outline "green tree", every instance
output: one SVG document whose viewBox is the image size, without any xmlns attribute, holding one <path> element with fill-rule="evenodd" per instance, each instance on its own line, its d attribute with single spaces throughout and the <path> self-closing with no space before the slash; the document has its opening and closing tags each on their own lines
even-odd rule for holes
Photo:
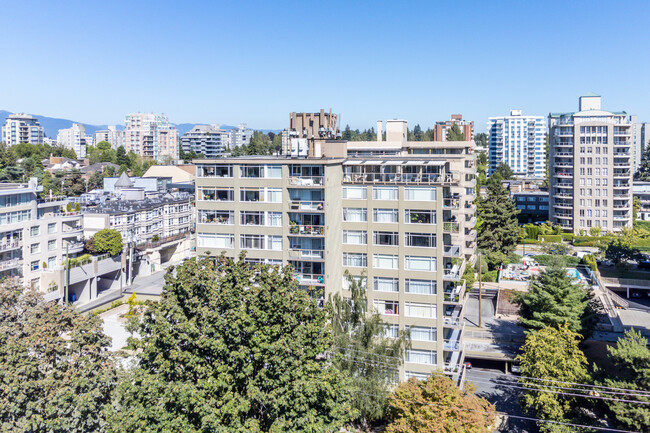
<svg viewBox="0 0 650 433">
<path fill-rule="evenodd" d="M 480 248 L 489 251 L 494 251 L 506 254 L 511 252 L 515 249 L 519 236 L 520 231 L 517 222 L 517 216 L 520 211 L 516 209 L 514 202 L 509 196 L 507 190 L 499 183 L 490 183 L 488 186 L 488 193 L 486 198 L 477 200 L 478 216 L 481 221 L 478 231 L 478 243 Z"/>
<path fill-rule="evenodd" d="M 7 145 L 3 143 L 0 143 L 0 169 L 4 169 L 9 166 L 15 166 L 18 158 L 13 147 Z"/>
<path fill-rule="evenodd" d="M 349 125 L 346 125 L 343 132 L 342 133 L 342 140 L 351 141 L 352 139 L 352 131 Z"/>
<path fill-rule="evenodd" d="M 452 127 L 447 130 L 447 141 L 465 141 L 465 137 L 464 135 L 457 124 L 453 124 Z"/>
<path fill-rule="evenodd" d="M 571 396 L 561 393 L 554 393 L 553 383 L 548 380 L 576 383 L 587 383 L 590 379 L 586 366 L 588 364 L 585 356 L 578 346 L 581 336 L 570 329 L 568 323 L 557 327 L 546 327 L 536 332 L 527 335 L 521 354 L 515 358 L 520 361 L 521 384 L 528 389 L 521 398 L 522 408 L 526 411 L 534 413 L 537 418 L 560 422 L 571 422 L 578 408 L 582 407 L 583 401 Z M 541 432 L 574 432 L 564 426 L 547 423 L 538 423 Z"/>
<path fill-rule="evenodd" d="M 246 264 L 242 255 L 237 262 L 222 256 L 214 260 L 209 258 L 191 259 L 166 275 L 166 283 L 159 302 L 150 304 L 142 319 L 137 368 L 118 387 L 112 430 L 118 432 L 158 432 L 169 431 L 192 432 L 282 432 L 287 431 L 336 432 L 351 416 L 346 378 L 322 356 L 331 348 L 332 336 L 325 311 L 293 282 L 291 267 L 280 269 L 275 266 Z"/>
<path fill-rule="evenodd" d="M 43 300 L 41 294 L 5 282 L 0 287 L 0 432 L 77 432 L 102 431 L 106 423 L 101 409 L 108 403 L 116 381 L 116 370 L 111 356 L 107 349 L 111 340 L 103 334 L 101 318 L 91 315 L 85 316 L 77 312 L 74 308 Z"/>
<path fill-rule="evenodd" d="M 107 253 L 113 256 L 121 253 L 123 249 L 123 244 L 122 237 L 119 231 L 112 229 L 101 229 L 93 237 L 94 247 L 98 254 Z"/>
<path fill-rule="evenodd" d="M 513 171 L 508 164 L 504 163 L 500 163 L 495 170 L 495 171 L 493 175 L 498 173 L 500 176 L 502 180 L 506 180 L 513 179 L 514 175 Z"/>
<path fill-rule="evenodd" d="M 402 331 L 394 338 L 388 338 L 386 334 L 389 328 L 378 312 L 368 312 L 367 303 L 365 277 L 353 277 L 346 271 L 345 275 L 351 297 L 345 298 L 336 293 L 330 300 L 332 310 L 333 350 L 341 355 L 335 359 L 335 365 L 352 378 L 351 392 L 353 396 L 352 404 L 358 415 L 357 421 L 364 430 L 368 428 L 368 424 L 383 418 L 387 407 L 387 398 L 393 384 L 398 381 L 398 371 L 405 348 L 409 342 L 408 336 Z"/>
<path fill-rule="evenodd" d="M 485 148 L 489 147 L 488 146 L 488 137 L 486 133 L 478 133 L 474 135 L 474 140 L 476 144 L 476 145 Z M 480 152 L 483 153 L 484 155 L 484 152 Z"/>
<path fill-rule="evenodd" d="M 520 307 L 520 322 L 528 332 L 539 330 L 548 326 L 556 327 L 567 322 L 571 331 L 588 335 L 593 327 L 594 312 L 588 307 L 593 295 L 574 282 L 572 278 L 567 274 L 566 269 L 557 262 L 553 262 L 546 269 L 532 278 L 528 292 L 516 292 L 515 301 Z"/>
<path fill-rule="evenodd" d="M 102 171 L 96 171 L 89 176 L 89 179 L 87 185 L 88 190 L 102 189 L 103 187 L 103 182 L 104 176 Z"/>
<path fill-rule="evenodd" d="M 488 433 L 495 420 L 494 406 L 486 400 L 475 395 L 473 387 L 469 383 L 465 393 L 450 379 L 440 372 L 436 372 L 424 380 L 412 378 L 398 386 L 390 398 L 390 422 L 386 429 L 386 433 L 427 433 L 431 432 L 468 433 Z"/>
<path fill-rule="evenodd" d="M 128 157 L 125 149 L 123 146 L 119 146 L 116 151 L 116 160 L 115 162 L 117 165 L 129 167 L 129 165 L 130 161 Z"/>
<path fill-rule="evenodd" d="M 100 150 L 105 151 L 111 149 L 112 147 L 111 143 L 110 143 L 106 141 L 101 141 L 95 146 Z"/>
<path fill-rule="evenodd" d="M 645 148 L 642 157 L 641 163 L 638 168 L 637 172 L 635 176 L 638 179 L 642 181 L 650 181 L 650 142 L 645 144 Z"/>
<path fill-rule="evenodd" d="M 601 250 L 604 248 L 604 254 L 607 259 L 612 261 L 617 265 L 622 265 L 629 260 L 637 260 L 640 256 L 640 251 L 636 248 L 632 246 L 635 239 L 634 229 L 630 228 L 624 228 L 619 234 L 613 237 Z"/>
<path fill-rule="evenodd" d="M 86 190 L 85 182 L 79 169 L 73 169 L 68 172 L 64 174 L 63 185 L 63 194 L 69 196 L 78 196 L 84 193 Z"/>
<path fill-rule="evenodd" d="M 597 372 L 602 378 L 598 383 L 603 386 L 643 391 L 650 391 L 650 350 L 648 346 L 648 340 L 638 332 L 632 330 L 626 330 L 623 338 L 619 338 L 615 347 L 608 346 L 608 359 L 614 367 L 606 371 L 598 370 Z M 647 405 L 611 401 L 607 402 L 619 428 L 637 431 L 650 431 L 650 407 Z M 650 402 L 650 397 L 635 397 L 634 400 Z"/>
</svg>

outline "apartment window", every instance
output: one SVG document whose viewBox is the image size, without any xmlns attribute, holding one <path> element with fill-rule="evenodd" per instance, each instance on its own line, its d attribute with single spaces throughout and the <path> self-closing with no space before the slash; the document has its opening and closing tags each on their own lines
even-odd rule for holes
<svg viewBox="0 0 650 433">
<path fill-rule="evenodd" d="M 375 299 L 373 302 L 374 309 L 379 313 L 389 315 L 399 314 L 399 305 L 398 301 L 380 300 Z"/>
<path fill-rule="evenodd" d="M 363 186 L 347 186 L 343 188 L 343 199 L 358 200 L 363 200 L 367 199 L 367 187 Z"/>
<path fill-rule="evenodd" d="M 234 248 L 234 234 L 226 234 L 204 233 L 197 233 L 197 243 L 199 247 L 210 248 Z"/>
<path fill-rule="evenodd" d="M 390 186 L 374 186 L 373 189 L 373 199 L 378 200 L 398 200 L 398 187 Z"/>
<path fill-rule="evenodd" d="M 223 224 L 230 225 L 234 224 L 234 211 L 226 211 L 204 210 L 198 210 L 198 222 L 204 224 Z"/>
<path fill-rule="evenodd" d="M 282 226 L 282 213 L 280 212 L 267 212 L 267 225 L 272 226 Z"/>
<path fill-rule="evenodd" d="M 253 189 L 241 188 L 240 191 L 240 201 L 245 202 L 259 202 L 261 197 L 260 190 L 257 188 Z"/>
<path fill-rule="evenodd" d="M 356 283 L 359 288 L 365 290 L 367 286 L 367 276 L 348 275 L 344 275 L 343 278 L 342 286 L 344 290 L 351 290 L 351 283 Z"/>
<path fill-rule="evenodd" d="M 267 248 L 270 250 L 281 251 L 282 249 L 282 236 L 273 236 L 269 235 L 267 238 Z"/>
<path fill-rule="evenodd" d="M 413 247 L 436 248 L 436 239 L 435 234 L 427 233 L 410 233 L 406 232 L 405 235 L 405 245 L 409 247 Z"/>
<path fill-rule="evenodd" d="M 262 177 L 263 170 L 262 166 L 258 165 L 244 165 L 240 167 L 240 177 L 245 178 L 258 178 Z"/>
<path fill-rule="evenodd" d="M 343 208 L 343 222 L 367 222 L 367 210 L 364 208 Z"/>
<path fill-rule="evenodd" d="M 389 325 L 385 325 L 384 332 L 384 338 L 397 338 L 399 335 L 399 325 L 395 324 L 391 324 Z"/>
<path fill-rule="evenodd" d="M 362 230 L 343 230 L 343 244 L 363 245 L 367 245 L 367 232 Z"/>
<path fill-rule="evenodd" d="M 54 268 L 56 265 L 56 257 L 50 257 L 48 258 L 47 267 L 50 269 Z"/>
<path fill-rule="evenodd" d="M 57 241 L 55 240 L 49 240 L 48 243 L 48 251 L 51 251 L 56 250 L 57 246 Z"/>
<path fill-rule="evenodd" d="M 264 249 L 264 235 L 246 234 L 240 236 L 240 248 L 245 249 Z"/>
<path fill-rule="evenodd" d="M 431 318 L 435 318 L 435 312 L 436 308 L 434 304 L 420 303 L 407 302 L 405 305 L 405 315 L 408 317 Z"/>
<path fill-rule="evenodd" d="M 421 210 L 405 209 L 405 223 L 410 224 L 436 224 L 436 215 L 434 210 Z"/>
<path fill-rule="evenodd" d="M 266 165 L 265 168 L 265 178 L 282 178 L 282 166 L 280 165 Z"/>
<path fill-rule="evenodd" d="M 40 232 L 40 227 L 38 226 L 33 226 L 35 227 L 31 227 L 30 232 L 31 236 L 39 236 Z"/>
<path fill-rule="evenodd" d="M 264 218 L 264 212 L 260 211 L 240 211 L 240 225 L 265 225 Z"/>
<path fill-rule="evenodd" d="M 436 257 L 409 256 L 405 256 L 405 270 L 424 271 L 436 271 Z"/>
<path fill-rule="evenodd" d="M 373 257 L 373 267 L 379 269 L 398 269 L 398 255 L 374 254 Z"/>
<path fill-rule="evenodd" d="M 367 255 L 364 253 L 343 253 L 343 265 L 349 267 L 367 267 Z"/>
<path fill-rule="evenodd" d="M 398 278 L 378 277 L 374 277 L 374 290 L 382 292 L 399 292 L 399 282 Z"/>
<path fill-rule="evenodd" d="M 398 233 L 394 232 L 387 232 L 375 231 L 373 234 L 373 245 L 394 246 L 398 246 L 399 243 L 398 238 Z"/>
<path fill-rule="evenodd" d="M 36 244 L 31 244 L 30 248 L 30 252 L 31 254 L 35 254 L 40 253 L 40 243 L 34 243 Z"/>
<path fill-rule="evenodd" d="M 373 213 L 374 222 L 379 223 L 398 223 L 398 209 L 382 209 L 374 208 Z"/>
<path fill-rule="evenodd" d="M 234 195 L 233 188 L 199 188 L 197 195 L 197 200 L 204 201 L 234 201 Z"/>
<path fill-rule="evenodd" d="M 430 375 L 430 373 L 424 372 L 409 371 L 405 371 L 405 379 L 407 380 L 413 377 L 419 380 L 426 380 Z"/>
<path fill-rule="evenodd" d="M 38 270 L 39 268 L 39 261 L 32 261 L 30 265 L 31 270 L 34 271 Z"/>
<path fill-rule="evenodd" d="M 404 190 L 405 196 L 405 200 L 410 201 L 436 201 L 436 191 L 435 187 L 405 187 Z"/>
<path fill-rule="evenodd" d="M 435 342 L 437 337 L 437 333 L 436 328 L 419 326 L 411 326 L 407 328 L 410 332 L 411 340 L 418 341 L 424 341 Z"/>
<path fill-rule="evenodd" d="M 49 223 L 48 226 L 48 234 L 52 234 L 57 232 L 57 230 L 56 223 Z"/>
<path fill-rule="evenodd" d="M 281 203 L 282 201 L 282 189 L 280 188 L 267 188 L 266 191 L 266 201 L 272 203 Z"/>
<path fill-rule="evenodd" d="M 434 280 L 405 279 L 405 292 L 415 294 L 436 295 L 436 281 Z"/>
<path fill-rule="evenodd" d="M 197 177 L 216 177 L 231 178 L 233 169 L 232 165 L 197 165 Z"/>
</svg>

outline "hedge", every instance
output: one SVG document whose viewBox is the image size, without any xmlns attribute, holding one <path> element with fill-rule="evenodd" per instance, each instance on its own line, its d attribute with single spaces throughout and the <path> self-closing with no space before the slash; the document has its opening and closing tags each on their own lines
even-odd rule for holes
<svg viewBox="0 0 650 433">
<path fill-rule="evenodd" d="M 523 244 L 525 240 L 525 244 L 540 244 L 541 242 L 540 240 L 534 239 L 525 239 L 520 242 Z"/>
<path fill-rule="evenodd" d="M 550 243 L 558 243 L 562 242 L 562 235 L 540 235 L 540 237 L 543 242 Z"/>
<path fill-rule="evenodd" d="M 548 266 L 553 260 L 559 260 L 563 263 L 564 267 L 573 267 L 577 266 L 580 262 L 579 258 L 575 256 L 557 255 L 537 255 L 533 257 L 537 263 L 544 266 Z"/>
<path fill-rule="evenodd" d="M 573 239 L 573 246 L 597 246 L 610 240 L 610 237 L 604 236 L 575 236 Z"/>
<path fill-rule="evenodd" d="M 572 233 L 565 233 L 561 235 L 563 241 L 572 241 L 574 238 L 574 234 Z"/>
<path fill-rule="evenodd" d="M 481 278 L 482 278 L 482 282 L 496 282 L 497 280 L 497 275 L 498 271 L 496 270 L 492 270 L 494 271 L 489 271 L 483 274 Z"/>
</svg>

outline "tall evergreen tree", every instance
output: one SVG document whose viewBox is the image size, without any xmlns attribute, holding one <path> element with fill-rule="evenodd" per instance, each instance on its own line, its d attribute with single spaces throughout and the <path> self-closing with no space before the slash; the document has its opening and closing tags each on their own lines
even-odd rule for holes
<svg viewBox="0 0 650 433">
<path fill-rule="evenodd" d="M 517 215 L 521 212 L 515 208 L 514 202 L 509 196 L 507 190 L 499 183 L 493 182 L 488 184 L 488 193 L 486 198 L 478 200 L 478 216 L 480 220 L 480 225 L 478 225 L 478 241 L 479 247 L 485 250 L 499 252 L 506 254 L 514 251 L 519 237 L 519 229 L 517 221 Z"/>
<path fill-rule="evenodd" d="M 464 135 L 457 124 L 453 124 L 452 127 L 447 130 L 447 141 L 465 141 L 465 137 Z"/>
<path fill-rule="evenodd" d="M 636 175 L 636 178 L 642 181 L 650 181 L 650 142 L 645 144 L 645 148 L 643 154 L 641 163 L 638 168 Z"/>
<path fill-rule="evenodd" d="M 116 154 L 116 159 L 115 163 L 118 165 L 123 166 L 129 166 L 129 162 L 130 162 L 124 147 L 120 145 L 117 149 Z"/>
<path fill-rule="evenodd" d="M 510 166 L 506 163 L 500 163 L 495 170 L 495 171 L 493 175 L 498 173 L 500 175 L 501 179 L 502 180 L 506 180 L 511 179 L 514 177 L 514 173 Z"/>
<path fill-rule="evenodd" d="M 391 336 L 386 335 L 391 326 L 386 324 L 379 313 L 368 311 L 367 304 L 365 278 L 354 278 L 346 273 L 347 284 L 351 295 L 348 299 L 336 294 L 331 298 L 334 351 L 340 355 L 334 360 L 337 367 L 352 378 L 352 403 L 358 414 L 357 422 L 366 430 L 369 423 L 383 418 L 387 407 L 387 398 L 391 388 L 398 380 L 398 372 L 405 348 L 409 342 L 408 336 L 402 331 L 398 334 Z"/>
</svg>

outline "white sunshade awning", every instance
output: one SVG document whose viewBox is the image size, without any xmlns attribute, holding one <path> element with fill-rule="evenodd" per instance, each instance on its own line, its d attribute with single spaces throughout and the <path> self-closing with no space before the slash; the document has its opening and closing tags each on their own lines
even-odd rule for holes
<svg viewBox="0 0 650 433">
<path fill-rule="evenodd" d="M 403 164 L 405 162 L 403 161 L 384 161 L 382 165 L 394 166 L 398 166 Z"/>
<path fill-rule="evenodd" d="M 437 166 L 444 166 L 446 162 L 444 161 L 428 161 L 427 160 L 426 165 Z"/>
<path fill-rule="evenodd" d="M 346 161 L 342 164 L 345 165 L 362 165 L 363 163 L 363 161 Z"/>
<path fill-rule="evenodd" d="M 407 161 L 406 160 L 405 165 L 425 165 L 426 163 L 426 161 Z"/>
<path fill-rule="evenodd" d="M 364 160 L 363 165 L 381 165 L 382 162 L 380 161 L 365 161 Z"/>
</svg>

